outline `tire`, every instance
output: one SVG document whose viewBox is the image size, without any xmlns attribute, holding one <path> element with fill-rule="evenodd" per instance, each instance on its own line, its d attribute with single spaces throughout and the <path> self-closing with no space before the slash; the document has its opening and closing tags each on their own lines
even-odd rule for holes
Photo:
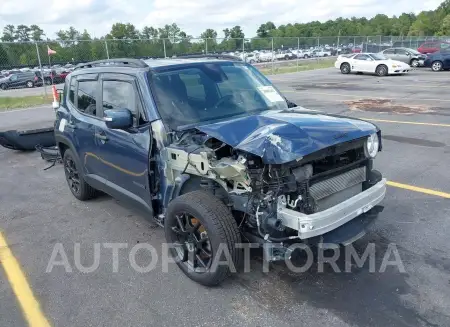
<svg viewBox="0 0 450 327">
<path fill-rule="evenodd" d="M 52 84 L 52 80 L 47 78 L 44 80 L 45 85 L 51 85 Z"/>
<path fill-rule="evenodd" d="M 306 53 L 304 56 L 304 59 L 308 59 L 309 57 Z"/>
<path fill-rule="evenodd" d="M 375 73 L 379 76 L 386 76 L 388 73 L 388 69 L 386 65 L 380 65 L 376 67 Z"/>
<path fill-rule="evenodd" d="M 432 71 L 438 72 L 439 71 L 443 70 L 443 63 L 440 61 L 434 61 L 433 63 L 432 61 L 431 67 Z"/>
<path fill-rule="evenodd" d="M 64 170 L 66 178 L 69 188 L 74 196 L 81 201 L 85 201 L 90 199 L 95 198 L 98 192 L 93 188 L 89 185 L 88 185 L 84 179 L 79 162 L 71 150 L 67 149 L 64 153 L 63 160 Z M 75 178 L 78 178 L 78 183 L 75 183 Z M 74 184 L 78 184 L 75 191 Z"/>
<path fill-rule="evenodd" d="M 289 56 L 286 55 L 284 58 L 285 60 L 289 60 L 290 59 Z"/>
<path fill-rule="evenodd" d="M 230 265 L 217 265 L 216 269 L 211 270 L 213 262 L 224 261 L 224 257 L 217 258 L 216 256 L 219 248 L 228 250 L 230 258 L 236 269 L 240 268 L 242 257 L 242 249 L 237 249 L 235 245 L 241 242 L 241 238 L 237 224 L 229 209 L 216 197 L 204 191 L 194 191 L 179 196 L 169 203 L 167 210 L 164 225 L 167 243 L 178 244 L 177 248 L 171 248 L 171 253 L 180 269 L 191 279 L 204 286 L 214 286 L 219 284 L 231 274 Z M 206 264 L 205 257 L 201 258 L 188 259 L 189 255 L 210 255 Z M 192 232 L 195 223 L 200 224 L 196 231 Z M 203 267 L 195 267 L 196 259 L 198 266 L 200 260 Z M 179 235 L 191 231 L 191 236 Z M 202 248 L 209 245 L 209 248 Z"/>
<path fill-rule="evenodd" d="M 344 64 L 341 64 L 340 69 L 342 74 L 348 74 L 352 71 L 351 70 L 350 64 L 346 63 L 342 63 Z"/>
<path fill-rule="evenodd" d="M 250 62 L 248 63 L 253 65 L 255 62 L 253 59 L 249 61 Z"/>
<path fill-rule="evenodd" d="M 419 67 L 419 61 L 416 59 L 412 59 L 410 63 L 410 66 L 415 68 Z"/>
<path fill-rule="evenodd" d="M 329 54 L 324 54 L 324 57 L 327 57 L 328 55 Z"/>
<path fill-rule="evenodd" d="M 0 87 L 0 89 L 5 90 L 8 88 L 7 84 L 1 84 Z"/>
<path fill-rule="evenodd" d="M 33 88 L 34 87 L 34 83 L 31 81 L 27 81 L 26 83 L 26 87 L 29 88 Z"/>
</svg>

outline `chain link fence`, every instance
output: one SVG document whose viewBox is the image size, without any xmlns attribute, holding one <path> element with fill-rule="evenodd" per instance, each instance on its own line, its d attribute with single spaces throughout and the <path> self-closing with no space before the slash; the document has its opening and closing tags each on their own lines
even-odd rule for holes
<svg viewBox="0 0 450 327">
<path fill-rule="evenodd" d="M 361 52 L 378 52 L 391 47 L 404 47 L 416 49 L 424 42 L 433 41 L 449 41 L 450 37 L 423 36 L 419 37 L 409 36 L 319 36 L 315 37 L 284 37 L 262 38 L 219 38 L 211 39 L 189 38 L 145 39 L 105 39 L 83 40 L 62 40 L 35 42 L 6 42 L 0 43 L 0 78 L 15 72 L 38 71 L 45 75 L 54 74 L 63 76 L 65 71 L 77 64 L 94 60 L 125 57 L 146 59 L 155 58 L 169 58 L 192 54 L 231 54 L 259 67 L 265 72 L 272 73 L 277 72 L 279 67 L 296 67 L 301 70 L 305 59 L 318 61 L 326 56 L 331 57 L 342 53 Z M 63 78 L 51 78 L 52 83 L 63 81 Z M 41 93 L 46 94 L 45 82 Z M 55 51 L 49 55 L 49 49 Z"/>
</svg>

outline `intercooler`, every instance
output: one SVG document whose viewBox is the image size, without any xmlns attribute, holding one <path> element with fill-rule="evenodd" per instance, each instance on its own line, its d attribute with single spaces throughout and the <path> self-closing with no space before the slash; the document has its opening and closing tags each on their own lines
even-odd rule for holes
<svg viewBox="0 0 450 327">
<path fill-rule="evenodd" d="M 362 191 L 362 184 L 366 179 L 366 166 L 354 169 L 353 169 L 339 175 L 316 183 L 310 186 L 309 191 L 310 195 L 315 201 L 317 207 L 316 210 L 319 211 L 325 210 L 356 195 Z"/>
</svg>

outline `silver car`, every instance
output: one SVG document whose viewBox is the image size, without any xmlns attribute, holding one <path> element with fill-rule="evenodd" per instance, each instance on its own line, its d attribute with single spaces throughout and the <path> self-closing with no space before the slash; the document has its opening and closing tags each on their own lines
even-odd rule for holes
<svg viewBox="0 0 450 327">
<path fill-rule="evenodd" d="M 390 48 L 380 52 L 388 58 L 406 63 L 412 67 L 416 67 L 423 66 L 427 55 L 422 54 L 416 50 L 408 48 Z"/>
</svg>

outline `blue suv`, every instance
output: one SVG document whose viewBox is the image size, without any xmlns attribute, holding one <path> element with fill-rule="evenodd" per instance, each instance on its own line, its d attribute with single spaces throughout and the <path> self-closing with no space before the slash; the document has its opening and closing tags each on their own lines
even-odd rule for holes
<svg viewBox="0 0 450 327">
<path fill-rule="evenodd" d="M 230 56 L 191 56 L 190 58 L 150 60 L 120 59 L 98 61 L 79 65 L 66 79 L 62 101 L 56 107 L 55 138 L 63 159 L 65 175 L 71 192 L 79 200 L 89 200 L 101 191 L 130 204 L 156 220 L 164 229 L 170 252 L 180 268 L 188 277 L 204 285 L 215 285 L 221 282 L 243 262 L 242 241 L 256 243 L 264 248 L 265 259 L 272 261 L 290 257 L 291 246 L 297 242 L 347 244 L 359 238 L 381 210 L 379 204 L 385 196 L 386 180 L 373 168 L 373 160 L 381 149 L 381 132 L 375 125 L 365 121 L 304 109 L 287 100 L 268 79 L 252 66 Z"/>
</svg>

